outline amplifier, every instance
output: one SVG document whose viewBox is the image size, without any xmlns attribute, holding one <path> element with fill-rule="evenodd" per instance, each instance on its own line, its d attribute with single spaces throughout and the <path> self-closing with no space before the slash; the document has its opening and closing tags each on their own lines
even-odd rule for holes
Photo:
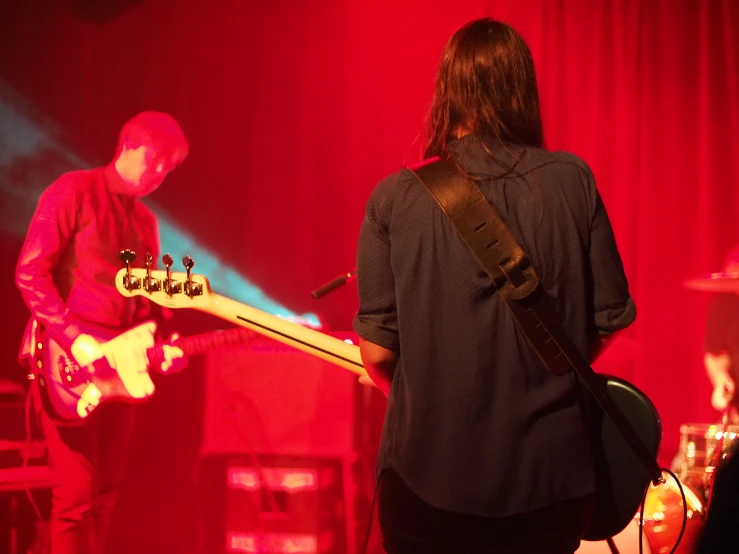
<svg viewBox="0 0 739 554">
<path fill-rule="evenodd" d="M 207 552 L 214 554 L 346 554 L 354 551 L 353 484 L 345 460 L 272 456 L 219 456 L 203 459 L 198 488 L 200 493 Z"/>
<path fill-rule="evenodd" d="M 204 455 L 255 452 L 268 455 L 287 455 L 307 457 L 345 457 L 354 451 L 355 394 L 359 388 L 355 374 L 303 352 L 274 341 L 260 340 L 242 346 L 222 348 L 210 352 L 206 359 L 203 440 L 201 451 Z"/>
<path fill-rule="evenodd" d="M 45 527 L 50 509 L 50 488 L 52 484 L 50 468 L 47 464 L 47 448 L 41 432 L 36 424 L 34 412 L 30 412 L 30 421 L 26 422 L 25 388 L 15 383 L 0 381 L 0 474 L 0 551 L 11 554 L 48 552 Z M 29 496 L 33 498 L 36 505 L 41 511 L 42 521 L 38 521 L 37 515 L 29 500 Z M 26 437 L 27 426 L 30 430 L 30 437 Z"/>
</svg>

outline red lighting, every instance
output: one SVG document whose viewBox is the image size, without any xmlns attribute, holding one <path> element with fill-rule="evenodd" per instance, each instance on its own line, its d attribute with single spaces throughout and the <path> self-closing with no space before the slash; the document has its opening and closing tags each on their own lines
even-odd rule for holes
<svg viewBox="0 0 739 554">
<path fill-rule="evenodd" d="M 261 488 L 261 477 L 263 478 L 267 489 L 275 491 L 296 492 L 318 490 L 318 477 L 317 470 L 313 469 L 291 468 L 264 468 L 260 471 L 252 467 L 228 467 L 228 486 L 232 489 L 241 489 L 251 491 L 255 491 Z"/>
<path fill-rule="evenodd" d="M 227 536 L 228 551 L 255 554 L 269 553 L 280 554 L 317 554 L 317 538 L 312 535 L 277 533 L 240 533 L 230 532 Z"/>
</svg>

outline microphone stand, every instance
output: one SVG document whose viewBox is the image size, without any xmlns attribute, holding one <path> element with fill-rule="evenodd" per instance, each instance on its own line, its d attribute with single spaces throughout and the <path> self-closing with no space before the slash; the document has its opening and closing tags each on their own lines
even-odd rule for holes
<svg viewBox="0 0 739 554">
<path fill-rule="evenodd" d="M 356 277 L 356 268 L 349 272 L 341 275 L 332 280 L 311 292 L 313 299 L 318 299 L 332 291 L 355 279 Z"/>
</svg>

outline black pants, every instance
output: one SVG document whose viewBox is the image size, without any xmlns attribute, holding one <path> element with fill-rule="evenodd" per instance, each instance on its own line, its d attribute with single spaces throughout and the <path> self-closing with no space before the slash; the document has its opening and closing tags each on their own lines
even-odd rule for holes
<svg viewBox="0 0 739 554">
<path fill-rule="evenodd" d="M 711 554 L 731 551 L 735 547 L 737 534 L 736 527 L 739 520 L 739 443 L 733 447 L 727 462 L 717 470 L 714 485 L 713 495 L 701 538 L 695 551 L 698 554 Z"/>
<path fill-rule="evenodd" d="M 395 471 L 385 470 L 380 478 L 378 516 L 383 538 L 383 545 L 387 554 L 572 554 L 578 549 L 581 538 L 587 527 L 592 513 L 594 498 L 590 496 L 570 500 L 530 513 L 501 518 L 489 518 L 466 515 L 441 510 L 427 504 L 411 491 Z"/>
<path fill-rule="evenodd" d="M 134 414 L 132 406 L 120 403 L 113 403 L 100 407 L 90 420 L 78 426 L 65 427 L 56 425 L 40 407 L 41 423 L 47 443 L 52 480 L 52 504 L 50 526 L 51 554 L 94 554 L 104 552 L 105 542 L 118 490 L 125 476 L 126 455 L 131 438 Z"/>
</svg>

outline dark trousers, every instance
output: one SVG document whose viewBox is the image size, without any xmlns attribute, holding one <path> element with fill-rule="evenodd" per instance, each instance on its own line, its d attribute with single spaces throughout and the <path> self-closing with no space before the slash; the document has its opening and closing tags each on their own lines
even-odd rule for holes
<svg viewBox="0 0 739 554">
<path fill-rule="evenodd" d="M 427 504 L 411 491 L 394 470 L 384 470 L 380 479 L 378 516 L 383 539 L 383 546 L 388 554 L 572 554 L 578 549 L 580 540 L 588 525 L 593 509 L 593 497 L 589 496 L 562 502 L 534 512 L 502 518 L 489 518 L 466 515 L 441 510 Z"/>
<path fill-rule="evenodd" d="M 124 477 L 126 455 L 130 441 L 133 422 L 133 406 L 113 403 L 101 406 L 90 416 L 90 420 L 79 426 L 57 426 L 41 408 L 39 416 L 48 449 L 52 480 L 52 505 L 50 527 L 51 554 L 100 554 L 104 552 L 105 540 L 115 502 L 117 491 Z"/>
<path fill-rule="evenodd" d="M 731 551 L 735 548 L 737 533 L 736 528 L 739 521 L 739 444 L 733 447 L 727 462 L 718 468 L 715 479 L 713 495 L 703 531 L 696 550 L 696 554 L 711 554 Z"/>
</svg>

